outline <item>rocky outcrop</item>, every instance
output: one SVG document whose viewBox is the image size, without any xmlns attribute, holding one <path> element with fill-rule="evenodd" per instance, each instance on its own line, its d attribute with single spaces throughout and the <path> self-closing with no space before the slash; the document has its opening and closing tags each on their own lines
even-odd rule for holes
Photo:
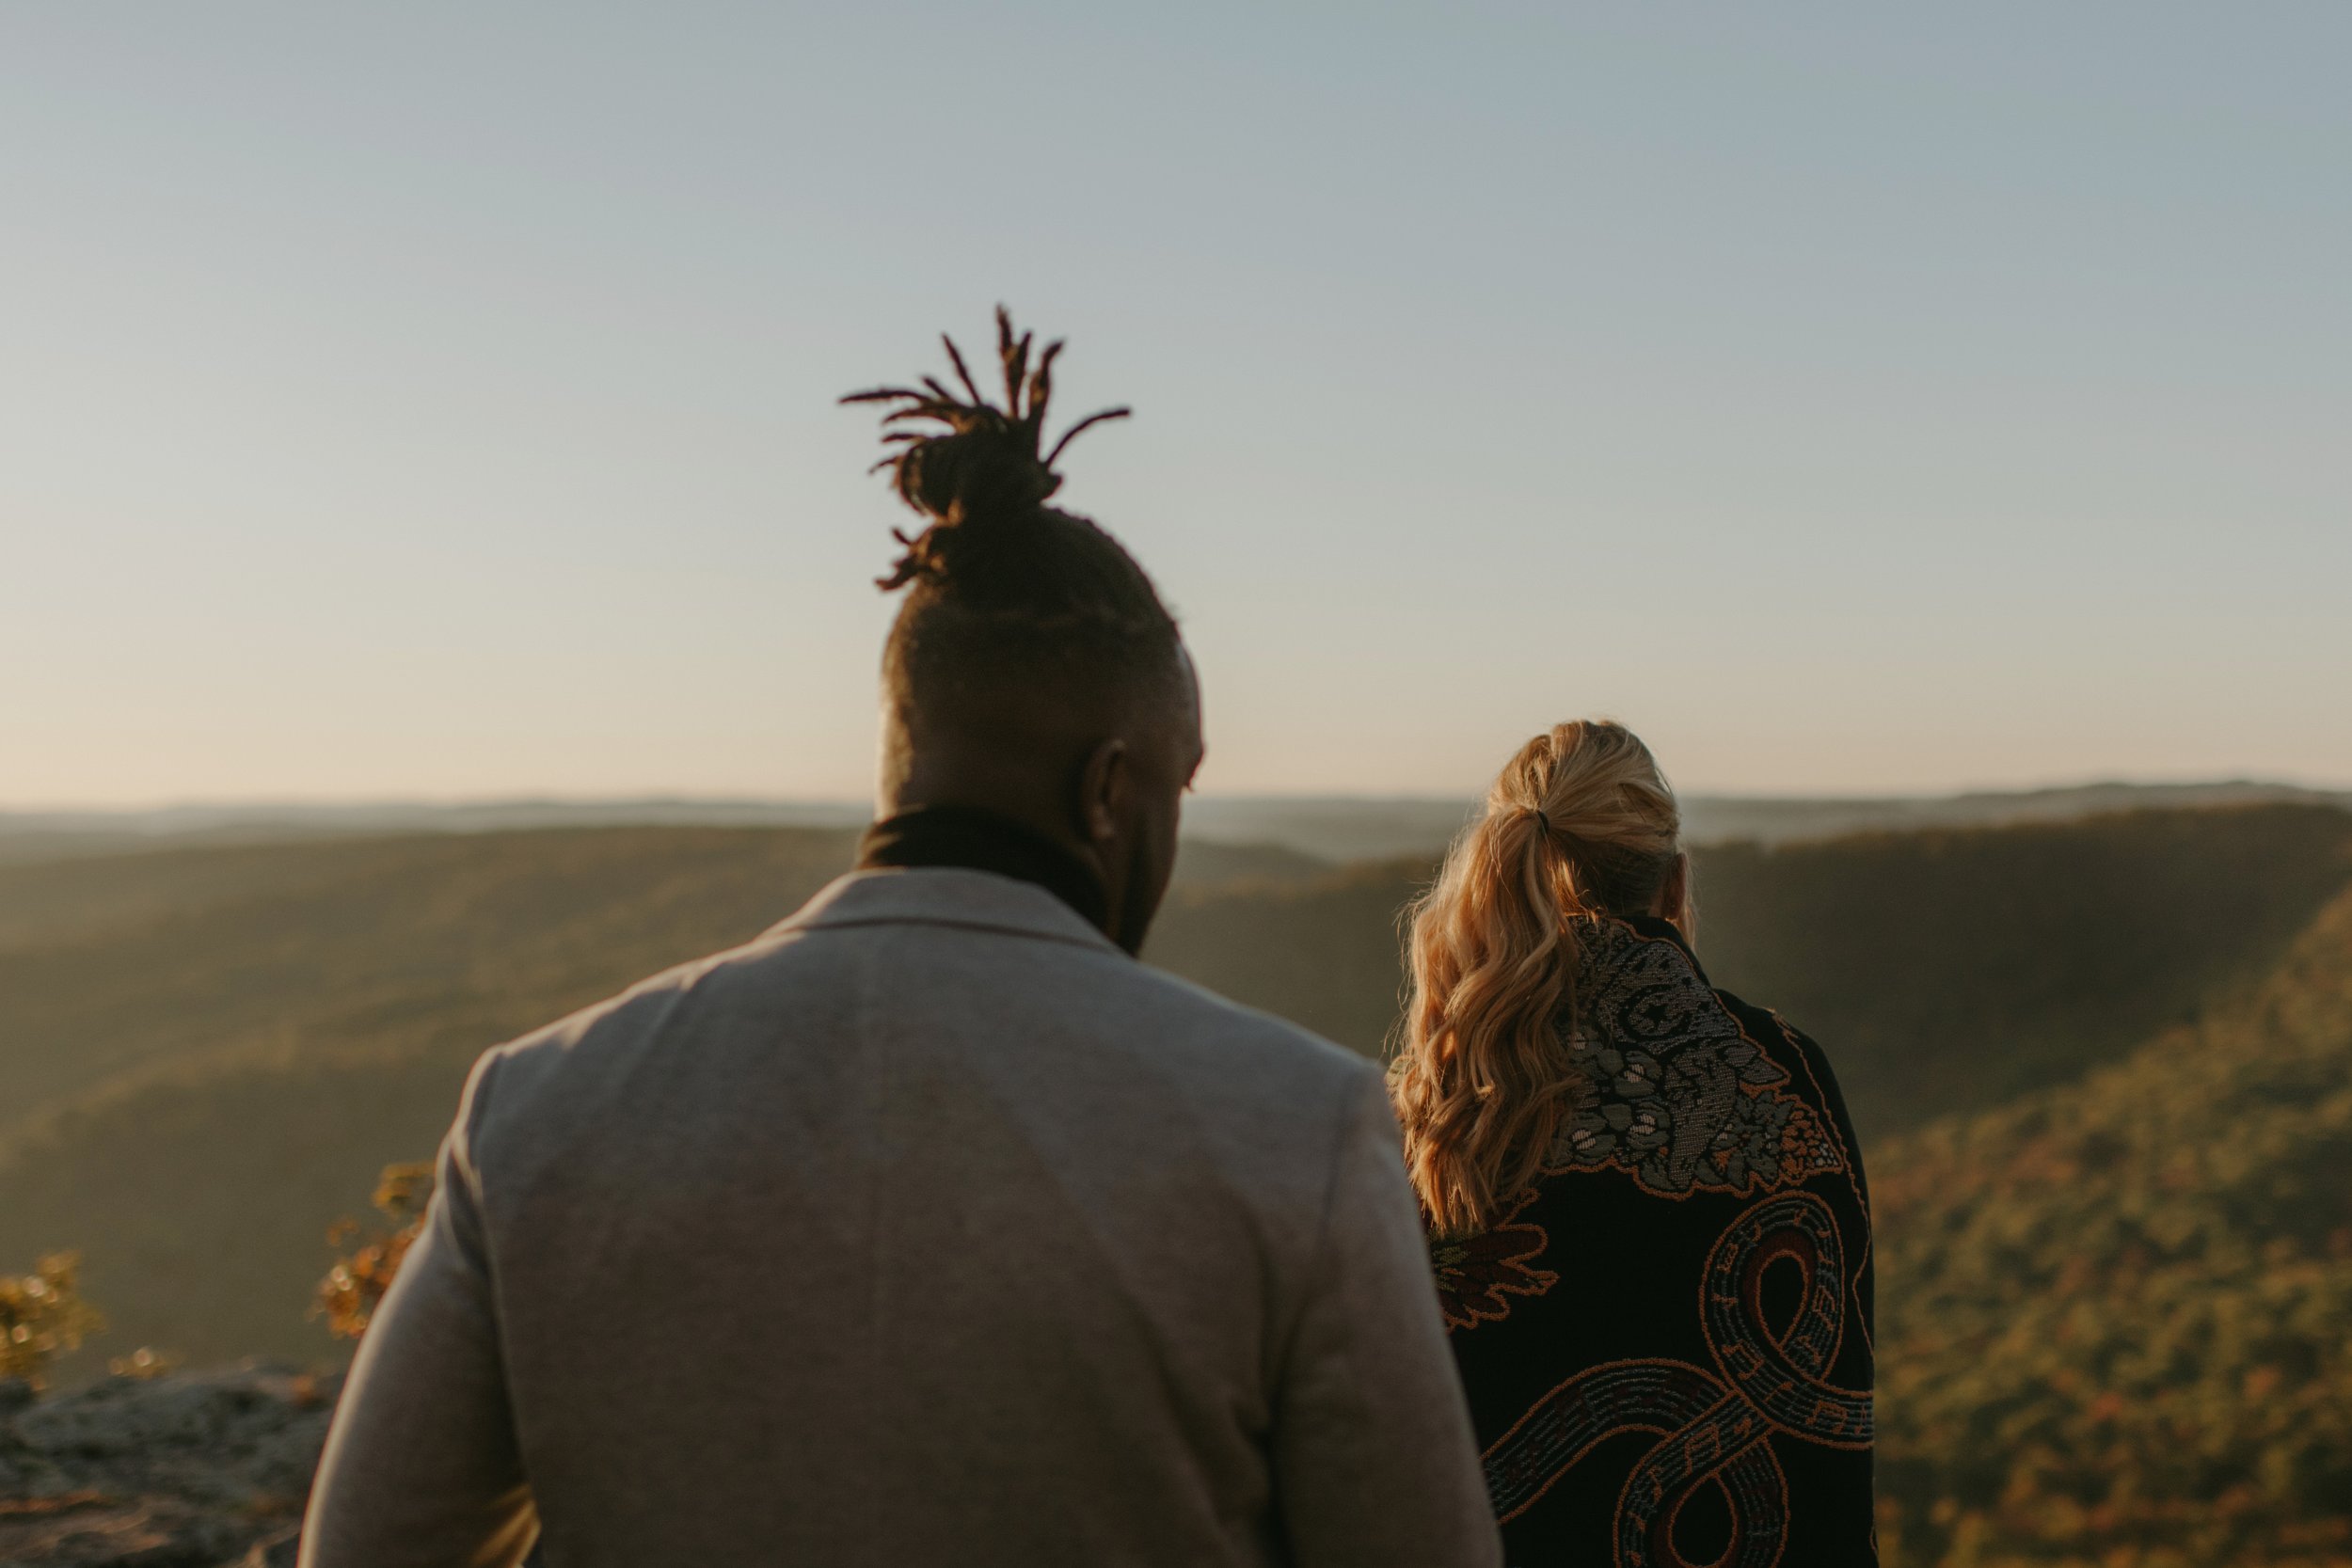
<svg viewBox="0 0 2352 1568">
<path fill-rule="evenodd" d="M 0 1562 L 52 1568 L 282 1568 L 293 1563 L 299 1519 L 342 1380 L 250 1364 L 228 1370 L 139 1380 L 116 1378 L 75 1392 L 40 1399 L 23 1383 L 0 1382 Z"/>
</svg>

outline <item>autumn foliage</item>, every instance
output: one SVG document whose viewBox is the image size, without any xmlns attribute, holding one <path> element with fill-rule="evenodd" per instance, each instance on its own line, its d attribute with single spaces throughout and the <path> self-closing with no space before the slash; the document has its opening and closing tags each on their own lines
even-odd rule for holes
<svg viewBox="0 0 2352 1568">
<path fill-rule="evenodd" d="M 72 1254 L 56 1254 L 40 1259 L 32 1275 L 16 1277 L 0 1276 L 0 1379 L 18 1378 L 40 1386 L 55 1356 L 77 1348 L 84 1338 L 103 1329 L 103 1319 L 77 1291 L 78 1257 Z"/>
<path fill-rule="evenodd" d="M 372 1200 L 385 1223 L 368 1240 L 336 1262 L 317 1288 L 314 1315 L 324 1317 L 330 1332 L 340 1338 L 359 1338 L 422 1227 L 434 1186 L 434 1167 L 428 1164 L 402 1164 L 385 1167 Z M 345 1220 L 329 1231 L 329 1245 L 346 1244 L 362 1234 L 358 1221 Z"/>
<path fill-rule="evenodd" d="M 2352 892 L 2329 907 L 2255 996 L 2202 1023 L 2168 1032 L 2116 1066 L 1985 1115 L 1947 1119 L 1873 1152 L 1872 1178 L 1880 1247 L 1879 1370 L 1881 1544 L 1888 1568 L 2352 1568 Z"/>
</svg>

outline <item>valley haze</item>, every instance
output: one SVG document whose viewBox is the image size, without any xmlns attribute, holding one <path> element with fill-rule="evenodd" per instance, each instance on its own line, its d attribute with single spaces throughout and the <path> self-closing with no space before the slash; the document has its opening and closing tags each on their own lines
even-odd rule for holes
<svg viewBox="0 0 2352 1568">
<path fill-rule="evenodd" d="M 185 803 L 147 808 L 0 810 L 0 863 L 201 842 L 257 842 L 290 836 L 512 831 L 540 828 L 648 825 L 733 827 L 860 828 L 871 819 L 866 801 L 656 795 L 608 799 L 517 797 L 471 800 L 274 801 Z M 1745 840 L 1767 845 L 1864 832 L 2052 820 L 2147 807 L 2296 802 L 2352 806 L 2352 792 L 2278 782 L 2225 780 L 2162 784 L 2107 782 L 2017 790 L 1978 790 L 1939 795 L 1796 796 L 1698 794 L 1682 797 L 1686 838 L 1695 846 Z M 1267 844 L 1333 862 L 1419 853 L 1443 847 L 1478 809 L 1469 797 L 1333 795 L 1207 795 L 1186 801 L 1183 825 L 1187 838 L 1228 844 Z"/>
</svg>

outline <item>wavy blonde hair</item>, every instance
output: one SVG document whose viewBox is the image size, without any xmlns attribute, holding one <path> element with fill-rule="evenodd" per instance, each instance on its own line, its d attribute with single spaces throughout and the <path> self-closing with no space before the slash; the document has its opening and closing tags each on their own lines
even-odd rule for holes
<svg viewBox="0 0 2352 1568">
<path fill-rule="evenodd" d="M 1680 886 L 1664 913 L 1688 933 L 1692 917 L 1677 800 L 1646 745 L 1614 721 L 1581 721 L 1561 724 L 1529 740 L 1503 768 L 1489 791 L 1484 815 L 1456 839 L 1436 883 L 1409 911 L 1410 998 L 1390 1083 L 1404 1138 L 1406 1167 L 1435 1229 L 1445 1235 L 1471 1234 L 1496 1224 L 1502 1202 L 1533 1183 L 1563 1121 L 1574 1113 L 1581 1083 L 1561 1022 L 1574 1012 L 1578 924 L 1599 916 L 1649 913 Z"/>
</svg>

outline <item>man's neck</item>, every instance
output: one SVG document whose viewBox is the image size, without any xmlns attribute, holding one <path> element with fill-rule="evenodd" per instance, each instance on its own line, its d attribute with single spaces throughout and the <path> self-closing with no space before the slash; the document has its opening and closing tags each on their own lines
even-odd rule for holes
<svg viewBox="0 0 2352 1568">
<path fill-rule="evenodd" d="M 950 866 L 992 872 L 1032 883 L 1054 895 L 1097 929 L 1110 935 L 1108 894 L 1099 874 L 1086 858 L 1020 818 L 989 808 L 960 804 L 937 804 L 893 812 L 874 823 L 861 839 L 857 862 L 859 868 Z"/>
</svg>

